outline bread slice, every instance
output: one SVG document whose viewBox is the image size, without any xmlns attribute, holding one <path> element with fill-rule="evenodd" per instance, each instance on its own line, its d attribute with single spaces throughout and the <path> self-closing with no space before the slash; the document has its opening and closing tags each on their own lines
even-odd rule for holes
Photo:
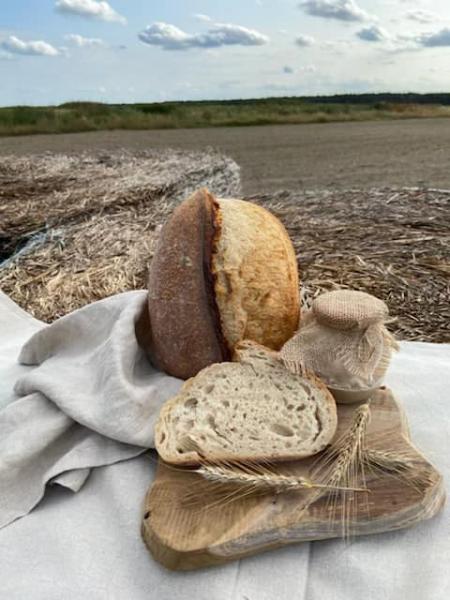
<svg viewBox="0 0 450 600">
<path fill-rule="evenodd" d="M 179 465 L 196 465 L 203 460 L 222 461 L 264 461 L 277 461 L 297 459 L 311 456 L 322 450 L 333 438 L 337 425 L 336 403 L 324 384 L 313 375 L 303 376 L 294 374 L 286 369 L 276 353 L 252 342 L 243 341 L 236 347 L 235 362 L 225 362 L 207 367 L 185 383 L 180 392 L 163 406 L 156 427 L 156 448 L 161 458 L 166 462 Z"/>
</svg>

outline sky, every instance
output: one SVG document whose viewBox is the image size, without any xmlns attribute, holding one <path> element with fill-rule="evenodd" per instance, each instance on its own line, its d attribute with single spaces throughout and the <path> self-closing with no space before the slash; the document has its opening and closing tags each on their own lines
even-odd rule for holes
<svg viewBox="0 0 450 600">
<path fill-rule="evenodd" d="M 450 0 L 6 0 L 0 0 L 0 105 L 46 105 L 78 100 L 113 102 L 147 102 L 175 100 L 220 99 L 369 92 L 450 92 Z"/>
</svg>

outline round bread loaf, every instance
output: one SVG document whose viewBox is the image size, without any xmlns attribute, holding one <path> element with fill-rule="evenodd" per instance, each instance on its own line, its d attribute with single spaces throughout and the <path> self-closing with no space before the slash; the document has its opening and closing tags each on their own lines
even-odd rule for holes
<svg viewBox="0 0 450 600">
<path fill-rule="evenodd" d="M 299 320 L 299 297 L 297 264 L 294 249 L 285 228 L 278 219 L 262 207 L 246 201 L 231 199 L 215 199 L 205 188 L 196 192 L 176 209 L 164 227 L 150 268 L 149 283 L 149 312 L 150 320 L 149 353 L 153 364 L 168 374 L 184 379 L 191 377 L 210 364 L 230 360 L 235 346 L 240 340 L 249 339 L 277 351 L 296 332 Z"/>
</svg>

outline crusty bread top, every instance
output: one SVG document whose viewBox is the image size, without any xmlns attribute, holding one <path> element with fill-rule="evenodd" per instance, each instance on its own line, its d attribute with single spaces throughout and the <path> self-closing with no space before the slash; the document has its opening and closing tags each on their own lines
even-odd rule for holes
<svg viewBox="0 0 450 600">
<path fill-rule="evenodd" d="M 162 459 L 172 464 L 185 465 L 199 464 L 204 459 L 214 461 L 276 461 L 297 459 L 313 455 L 323 449 L 333 438 L 337 425 L 337 417 L 335 401 L 325 386 L 313 376 L 304 377 L 290 373 L 279 359 L 276 353 L 256 344 L 245 342 L 236 349 L 235 359 L 239 362 L 216 364 L 203 370 L 195 377 L 186 382 L 179 393 L 165 404 L 160 413 L 155 432 L 156 447 Z"/>
<path fill-rule="evenodd" d="M 277 351 L 295 333 L 298 327 L 300 306 L 299 297 L 299 282 L 296 255 L 291 241 L 282 223 L 266 209 L 250 202 L 234 199 L 217 199 L 220 211 L 221 233 L 217 236 L 213 252 L 212 265 L 216 281 L 215 286 L 215 294 L 220 313 L 223 333 L 229 347 L 233 348 L 237 342 L 247 338 Z"/>
</svg>

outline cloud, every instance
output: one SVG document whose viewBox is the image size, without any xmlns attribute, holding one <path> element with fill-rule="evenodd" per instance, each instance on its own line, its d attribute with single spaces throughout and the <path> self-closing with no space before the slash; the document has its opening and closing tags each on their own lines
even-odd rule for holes
<svg viewBox="0 0 450 600">
<path fill-rule="evenodd" d="M 193 48 L 213 48 L 230 45 L 234 45 L 253 46 L 262 45 L 268 42 L 269 38 L 255 30 L 236 25 L 219 23 L 212 25 L 210 29 L 205 33 L 188 34 L 172 24 L 161 22 L 155 22 L 137 35 L 143 43 L 158 46 L 165 50 L 185 50 Z"/>
<path fill-rule="evenodd" d="M 315 41 L 313 37 L 306 35 L 300 35 L 296 38 L 295 42 L 298 46 L 303 47 L 308 47 L 313 45 Z"/>
<path fill-rule="evenodd" d="M 409 19 L 421 23 L 427 23 L 434 22 L 439 19 L 438 15 L 430 11 L 418 9 L 414 10 L 408 10 L 405 16 Z"/>
<path fill-rule="evenodd" d="M 373 26 L 360 31 L 356 34 L 366 41 L 371 41 L 376 42 L 383 41 L 387 42 L 383 48 L 389 52 L 397 53 L 408 52 L 417 52 L 425 48 L 450 47 L 450 28 L 445 27 L 438 31 L 419 34 L 415 33 L 404 33 L 392 36 L 377 26 Z"/>
<path fill-rule="evenodd" d="M 358 31 L 356 34 L 361 40 L 371 42 L 380 42 L 389 39 L 389 34 L 383 29 L 377 25 L 372 25 Z"/>
<path fill-rule="evenodd" d="M 287 65 L 283 67 L 282 71 L 286 74 L 292 74 L 294 73 L 294 69 L 291 67 Z"/>
<path fill-rule="evenodd" d="M 1 48 L 7 52 L 13 54 L 44 56 L 57 56 L 60 54 L 59 50 L 50 44 L 44 41 L 29 41 L 27 42 L 20 39 L 15 36 L 11 36 L 1 43 Z"/>
<path fill-rule="evenodd" d="M 81 35 L 77 34 L 69 34 L 64 36 L 63 38 L 72 43 L 76 46 L 81 47 L 101 47 L 105 46 L 105 42 L 98 38 L 86 38 Z"/>
<path fill-rule="evenodd" d="M 303 9 L 308 14 L 313 16 L 350 22 L 355 21 L 364 21 L 372 17 L 358 6 L 354 0 L 304 0 L 299 4 L 299 8 Z"/>
<path fill-rule="evenodd" d="M 112 8 L 109 3 L 103 0 L 56 0 L 55 9 L 59 12 L 65 14 L 71 14 L 88 18 L 95 18 L 109 22 L 117 22 L 122 24 L 126 24 L 126 19 Z"/>
<path fill-rule="evenodd" d="M 450 28 L 444 28 L 439 31 L 432 33 L 424 34 L 417 37 L 417 41 L 421 46 L 428 47 L 439 47 L 450 46 Z"/>
<path fill-rule="evenodd" d="M 212 18 L 207 15 L 202 13 L 198 13 L 193 15 L 193 17 L 197 20 L 203 22 L 212 22 Z"/>
</svg>

